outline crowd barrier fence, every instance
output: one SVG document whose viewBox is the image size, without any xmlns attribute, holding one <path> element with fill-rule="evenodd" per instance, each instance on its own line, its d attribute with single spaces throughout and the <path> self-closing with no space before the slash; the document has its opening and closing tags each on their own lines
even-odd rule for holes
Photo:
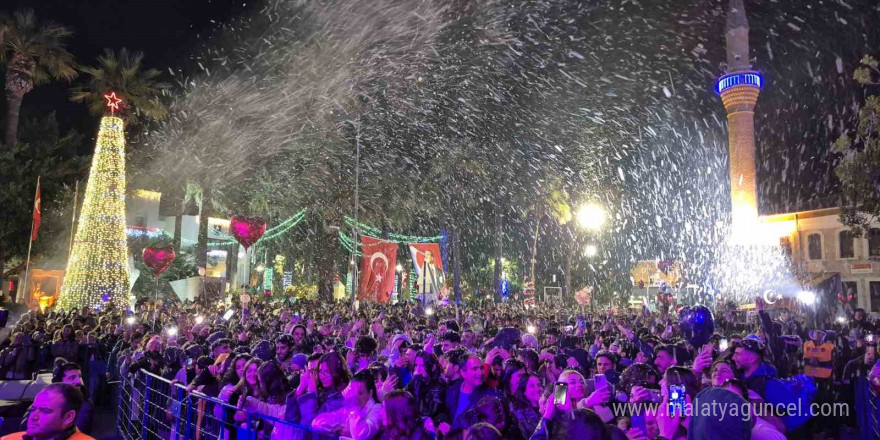
<svg viewBox="0 0 880 440">
<path fill-rule="evenodd" d="M 339 440 L 338 435 L 314 430 L 309 427 L 289 422 L 263 414 L 239 412 L 239 408 L 197 391 L 187 392 L 186 387 L 145 371 L 140 370 L 119 384 L 119 404 L 117 410 L 117 430 L 121 440 L 289 440 Z M 282 424 L 292 436 L 282 439 L 272 437 L 273 429 Z"/>
<path fill-rule="evenodd" d="M 861 439 L 866 440 L 871 440 L 880 439 L 880 395 L 871 390 L 867 378 L 859 378 L 855 388 L 855 404 L 857 421 L 857 425 L 860 429 Z"/>
</svg>

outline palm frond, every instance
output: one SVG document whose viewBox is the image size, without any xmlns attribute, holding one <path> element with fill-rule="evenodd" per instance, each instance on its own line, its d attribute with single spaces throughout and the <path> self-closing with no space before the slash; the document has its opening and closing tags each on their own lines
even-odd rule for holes
<svg viewBox="0 0 880 440">
<path fill-rule="evenodd" d="M 124 48 L 117 51 L 106 49 L 104 54 L 98 57 L 96 66 L 79 68 L 88 79 L 84 84 L 73 89 L 70 99 L 75 102 L 82 102 L 87 104 L 91 113 L 98 115 L 106 113 L 104 94 L 114 91 L 124 100 L 125 110 L 122 116 L 131 123 L 137 123 L 144 119 L 163 119 L 167 113 L 165 106 L 159 98 L 171 85 L 158 80 L 161 72 L 155 69 L 144 69 L 142 63 L 144 55 L 140 52 L 130 52 Z"/>
</svg>

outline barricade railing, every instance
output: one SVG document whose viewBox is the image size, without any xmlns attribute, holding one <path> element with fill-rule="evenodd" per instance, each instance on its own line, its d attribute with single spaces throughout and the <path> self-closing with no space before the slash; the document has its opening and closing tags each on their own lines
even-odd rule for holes
<svg viewBox="0 0 880 440">
<path fill-rule="evenodd" d="M 880 407 L 880 396 L 871 389 L 867 379 L 863 377 L 858 379 L 855 388 L 855 404 L 857 420 L 857 424 L 861 433 L 861 439 L 866 440 L 871 440 L 880 439 Z"/>
<path fill-rule="evenodd" d="M 122 440 L 336 440 L 340 437 L 333 434 L 314 430 L 309 427 L 289 422 L 264 414 L 242 411 L 237 407 L 197 391 L 187 392 L 187 387 L 142 370 L 132 374 L 119 384 L 119 402 L 117 417 L 117 430 Z"/>
</svg>

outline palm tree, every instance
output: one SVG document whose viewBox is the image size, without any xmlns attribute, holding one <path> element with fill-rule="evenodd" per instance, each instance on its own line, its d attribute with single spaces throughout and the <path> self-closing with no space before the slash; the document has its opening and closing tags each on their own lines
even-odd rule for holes
<svg viewBox="0 0 880 440">
<path fill-rule="evenodd" d="M 5 29 L 0 47 L 0 60 L 8 61 L 5 82 L 8 103 L 7 116 L 6 145 L 11 148 L 15 143 L 18 127 L 20 107 L 24 96 L 36 86 L 45 83 L 52 79 L 71 80 L 77 76 L 76 66 L 72 56 L 65 48 L 66 39 L 73 33 L 63 26 L 50 22 L 39 23 L 32 9 L 23 9 L 14 13 L 12 17 L 2 17 L 0 28 Z"/>
<path fill-rule="evenodd" d="M 72 90 L 71 101 L 86 103 L 91 114 L 104 115 L 107 109 L 104 95 L 114 91 L 123 100 L 120 107 L 120 115 L 129 125 L 148 119 L 163 119 L 168 112 L 159 97 L 170 85 L 159 80 L 160 71 L 156 69 L 142 69 L 143 52 L 132 53 L 123 47 L 117 52 L 105 48 L 105 54 L 98 57 L 98 65 L 94 67 L 81 67 L 80 71 L 89 77 L 86 83 Z"/>
</svg>

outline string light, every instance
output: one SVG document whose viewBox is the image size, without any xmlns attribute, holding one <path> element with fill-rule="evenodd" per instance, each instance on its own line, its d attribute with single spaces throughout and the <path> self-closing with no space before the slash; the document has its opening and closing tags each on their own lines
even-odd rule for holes
<svg viewBox="0 0 880 440">
<path fill-rule="evenodd" d="M 379 229 L 363 223 L 359 222 L 356 223 L 351 217 L 346 216 L 345 221 L 349 227 L 354 227 L 357 223 L 357 228 L 368 235 L 380 238 L 386 241 L 390 241 L 398 243 L 413 243 L 438 242 L 444 239 L 442 235 L 426 237 L 406 235 L 391 233 L 386 233 Z"/>
<path fill-rule="evenodd" d="M 92 308 L 113 302 L 124 308 L 128 298 L 129 280 L 125 210 L 126 183 L 125 178 L 125 141 L 123 119 L 112 116 L 105 116 L 101 120 L 80 217 L 77 227 L 72 251 L 59 297 L 58 308 L 66 311 L 86 307 Z"/>
<path fill-rule="evenodd" d="M 254 244 L 257 245 L 265 241 L 274 239 L 290 230 L 292 228 L 296 226 L 304 220 L 307 209 L 303 208 L 297 213 L 275 226 L 267 230 L 261 238 Z M 224 246 L 233 245 L 238 242 L 230 236 L 226 236 L 230 238 L 223 241 L 214 241 L 209 243 L 209 246 Z"/>
</svg>

